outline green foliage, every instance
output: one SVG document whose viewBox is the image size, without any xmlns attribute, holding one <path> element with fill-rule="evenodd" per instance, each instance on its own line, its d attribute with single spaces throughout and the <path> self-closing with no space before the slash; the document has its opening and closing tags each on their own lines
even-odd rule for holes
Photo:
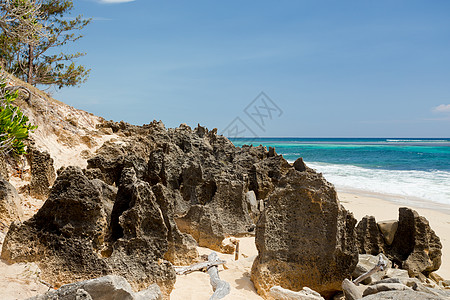
<svg viewBox="0 0 450 300">
<path fill-rule="evenodd" d="M 39 22 L 41 13 L 39 10 L 41 0 L 0 0 L 0 27 L 5 35 L 22 43 L 33 44 L 37 43 L 42 33 L 43 25 Z"/>
<path fill-rule="evenodd" d="M 32 132 L 38 127 L 29 124 L 29 120 L 18 107 L 12 105 L 13 101 L 18 97 L 18 91 L 12 92 L 6 88 L 6 83 L 4 78 L 0 78 L 0 89 L 1 93 L 0 102 L 0 153 L 7 153 L 11 151 L 15 154 L 21 155 L 26 153 L 25 148 L 24 140 L 28 138 L 30 132 Z"/>
<path fill-rule="evenodd" d="M 67 86 L 77 86 L 85 82 L 89 76 L 90 70 L 81 65 L 76 65 L 76 60 L 87 54 L 79 52 L 74 54 L 59 53 L 54 50 L 60 48 L 72 42 L 75 42 L 83 36 L 77 33 L 90 23 L 92 19 L 86 19 L 79 15 L 73 18 L 69 16 L 73 8 L 73 0 L 40 0 L 39 11 L 39 24 L 41 24 L 44 34 L 39 37 L 38 43 L 22 43 L 16 39 L 11 39 L 4 31 L 0 36 L 0 57 L 6 70 L 27 82 L 34 85 L 54 85 L 60 88 Z M 14 0 L 17 1 L 31 1 L 29 0 Z"/>
</svg>

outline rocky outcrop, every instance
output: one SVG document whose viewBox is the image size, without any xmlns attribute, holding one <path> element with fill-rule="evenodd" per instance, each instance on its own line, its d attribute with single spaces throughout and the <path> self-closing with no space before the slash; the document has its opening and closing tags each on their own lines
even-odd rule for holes
<svg viewBox="0 0 450 300">
<path fill-rule="evenodd" d="M 87 170 L 71 167 L 58 170 L 59 175 L 45 204 L 33 218 L 23 223 L 13 223 L 7 235 L 1 256 L 10 262 L 36 261 L 42 269 L 42 278 L 55 285 L 111 274 L 124 276 L 136 291 L 156 282 L 167 297 L 173 287 L 175 275 L 171 264 L 189 264 L 197 258 L 196 244 L 220 251 L 230 250 L 223 240 L 231 236 L 244 236 L 255 229 L 254 222 L 259 219 L 256 232 L 259 255 L 253 267 L 252 278 L 260 294 L 267 295 L 271 286 L 278 285 L 296 291 L 307 285 L 327 297 L 339 289 L 344 278 L 349 277 L 357 262 L 357 255 L 354 228 L 356 221 L 338 202 L 335 190 L 321 175 L 306 167 L 301 160 L 292 165 L 270 148 L 245 146 L 237 148 L 226 138 L 199 126 L 193 130 L 185 125 L 167 130 L 160 121 L 143 126 L 106 122 L 102 125 L 112 130 L 116 137 L 103 145 L 88 162 Z"/>
<path fill-rule="evenodd" d="M 427 220 L 415 211 L 409 208 L 404 207 L 399 209 L 399 219 L 397 223 L 392 221 L 382 225 L 383 231 L 378 227 L 374 217 L 365 217 L 357 226 L 357 234 L 358 248 L 360 253 L 375 254 L 382 252 L 397 265 L 402 268 L 408 270 L 410 276 L 418 276 L 422 273 L 426 275 L 440 268 L 442 252 L 442 246 L 439 238 L 431 228 Z"/>
<path fill-rule="evenodd" d="M 255 168 L 254 164 L 270 158 L 275 162 L 267 162 L 258 169 L 257 175 L 266 174 L 269 179 L 281 175 L 279 171 L 271 172 L 270 168 L 290 167 L 288 163 L 273 151 L 271 153 L 262 147 L 256 148 L 250 147 L 236 148 L 225 137 L 217 136 L 215 130 L 210 131 L 200 126 L 193 130 L 184 124 L 175 129 L 165 129 L 161 121 L 140 127 L 124 125 L 112 128 L 118 133 L 122 132 L 125 137 L 121 141 L 108 142 L 99 149 L 96 156 L 88 160 L 87 174 L 93 178 L 100 179 L 111 185 L 119 185 L 123 168 L 132 167 L 135 171 L 137 177 L 153 186 L 159 185 L 165 188 L 163 200 L 159 201 L 160 207 L 166 207 L 171 211 L 166 220 L 166 225 L 171 228 L 169 236 L 177 241 L 173 246 L 179 245 L 186 249 L 193 247 L 189 237 L 180 235 L 176 232 L 190 234 L 199 244 L 220 251 L 223 239 L 227 237 L 246 234 L 259 215 L 258 211 L 248 212 L 252 209 L 247 200 L 246 195 L 250 190 L 250 179 L 248 174 Z M 168 254 L 174 262 L 176 258 Z"/>
<path fill-rule="evenodd" d="M 168 234 L 167 238 L 168 242 L 168 249 L 164 256 L 165 259 L 176 265 L 187 265 L 193 262 L 198 256 L 197 248 L 197 243 L 191 235 L 181 232 L 178 228 L 174 220 L 174 215 L 175 213 L 173 200 L 182 195 L 172 195 L 177 191 L 171 191 L 159 183 L 152 187 L 152 190 L 156 197 L 156 201 L 160 207 L 163 215 L 165 224 L 168 229 Z"/>
<path fill-rule="evenodd" d="M 401 263 L 403 268 L 408 270 L 410 274 L 415 276 L 421 273 L 427 275 L 431 272 L 439 269 L 441 262 L 442 250 L 442 245 L 439 238 L 431 228 L 426 218 L 421 216 L 414 210 L 407 208 L 399 208 L 399 221 L 397 230 L 392 243 L 392 255 Z"/>
<path fill-rule="evenodd" d="M 376 256 L 380 253 L 385 253 L 385 241 L 376 221 L 374 216 L 366 216 L 356 225 L 357 241 L 360 254 L 367 254 Z"/>
<path fill-rule="evenodd" d="M 53 290 L 41 295 L 30 298 L 28 300 L 69 300 L 78 299 L 107 300 L 121 300 L 125 299 L 130 300 L 162 300 L 162 295 L 158 285 L 152 285 L 146 289 L 137 293 L 133 292 L 132 288 L 125 278 L 113 275 L 109 275 L 85 281 L 68 284 L 63 286 L 57 290 Z"/>
<path fill-rule="evenodd" d="M 192 206 L 186 215 L 176 220 L 181 231 L 191 234 L 196 239 L 200 246 L 205 246 L 220 251 L 223 239 L 231 235 L 238 236 L 247 233 L 252 223 L 247 207 L 245 199 L 246 184 L 236 178 L 224 176 L 218 177 L 214 181 L 216 188 L 214 195 L 210 202 L 204 205 L 198 204 Z"/>
<path fill-rule="evenodd" d="M 7 180 L 0 177 L 0 217 L 1 227 L 8 226 L 11 222 L 15 221 L 19 221 L 23 219 L 23 212 L 21 207 L 20 198 L 16 190 Z"/>
<path fill-rule="evenodd" d="M 277 285 L 292 290 L 297 291 L 307 286 L 318 292 L 324 296 L 329 297 L 341 289 L 342 280 L 350 276 L 358 261 L 354 227 L 356 222 L 352 214 L 347 211 L 339 204 L 334 187 L 324 179 L 321 175 L 314 172 L 301 172 L 291 168 L 285 175 L 280 178 L 274 191 L 270 195 L 256 229 L 256 244 L 259 253 L 252 267 L 252 279 L 259 294 L 266 298 L 271 287 Z"/>
<path fill-rule="evenodd" d="M 31 196 L 39 199 L 45 199 L 49 196 L 50 192 L 50 188 L 53 184 L 55 180 L 56 176 L 55 170 L 53 164 L 53 160 L 48 152 L 42 152 L 33 147 L 29 147 L 27 157 L 30 165 L 31 171 L 31 181 L 29 187 L 29 191 Z"/>
<path fill-rule="evenodd" d="M 175 280 L 175 274 L 169 262 L 162 260 L 167 248 L 167 230 L 161 212 L 149 185 L 137 179 L 133 168 L 125 169 L 110 218 L 110 224 L 108 224 L 108 212 L 104 203 L 110 201 L 104 198 L 105 193 L 77 167 L 68 167 L 61 174 L 56 181 L 49 198 L 35 216 L 22 224 L 13 222 L 5 239 L 1 257 L 9 262 L 36 261 L 42 270 L 42 278 L 55 286 L 79 280 L 97 277 L 107 274 L 116 274 L 124 276 L 136 290 L 140 290 L 156 282 L 167 296 L 171 290 Z"/>
</svg>

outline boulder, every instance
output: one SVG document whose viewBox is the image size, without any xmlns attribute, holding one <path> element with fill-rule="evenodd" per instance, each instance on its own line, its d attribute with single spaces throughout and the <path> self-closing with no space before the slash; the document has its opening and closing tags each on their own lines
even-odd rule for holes
<svg viewBox="0 0 450 300">
<path fill-rule="evenodd" d="M 293 164 L 294 168 L 298 171 L 303 172 L 307 170 L 307 167 L 305 163 L 304 162 L 302 157 L 298 158 Z"/>
<path fill-rule="evenodd" d="M 108 125 L 122 138 L 105 143 L 88 162 L 87 175 L 104 181 L 110 185 L 119 185 L 122 170 L 129 167 L 134 168 L 137 177 L 153 186 L 160 184 L 167 190 L 165 200 L 170 202 L 173 209 L 172 217 L 180 232 L 191 235 L 200 246 L 209 247 L 218 251 L 223 251 L 221 244 L 222 240 L 230 236 L 245 235 L 254 228 L 253 224 L 257 221 L 259 214 L 258 206 L 275 187 L 280 177 L 293 167 L 281 156 L 276 154 L 274 149 L 268 151 L 264 146 L 255 147 L 245 146 L 237 148 L 225 137 L 216 135 L 217 130 L 209 130 L 200 126 L 193 130 L 184 124 L 174 129 L 166 129 L 160 121 L 139 127 L 123 123 L 113 124 Z M 165 206 L 159 201 L 160 207 Z"/>
<path fill-rule="evenodd" d="M 0 177 L 0 222 L 1 227 L 5 227 L 9 226 L 11 222 L 15 221 L 19 221 L 23 219 L 23 210 L 22 212 L 20 197 L 17 192 L 13 185 L 10 184 L 7 180 Z"/>
<path fill-rule="evenodd" d="M 352 274 L 352 278 L 356 278 L 374 268 L 378 263 L 380 257 L 367 254 L 360 254 L 359 256 L 358 263 Z M 369 284 L 380 280 L 385 277 L 389 269 L 390 269 L 391 263 L 387 258 L 387 257 L 382 254 L 380 254 L 387 263 L 387 267 L 383 270 L 378 271 L 362 281 L 365 284 Z"/>
<path fill-rule="evenodd" d="M 390 278 L 409 278 L 409 274 L 407 270 L 392 268 L 388 268 L 386 271 L 385 277 Z"/>
<path fill-rule="evenodd" d="M 378 227 L 384 238 L 385 244 L 389 246 L 391 245 L 395 236 L 395 234 L 398 228 L 398 221 L 396 220 L 390 220 L 388 221 L 382 221 L 377 223 Z"/>
<path fill-rule="evenodd" d="M 31 196 L 40 199 L 44 200 L 49 196 L 50 192 L 50 188 L 53 184 L 56 178 L 55 170 L 53 164 L 53 160 L 48 152 L 42 152 L 37 149 L 31 146 L 28 150 L 27 158 L 29 162 L 31 170 L 31 181 L 29 185 L 29 191 Z"/>
<path fill-rule="evenodd" d="M 97 152 L 101 152 L 88 160 L 88 169 L 94 169 L 99 170 L 102 174 L 102 179 L 107 183 L 111 185 L 115 184 L 118 185 L 120 181 L 120 177 L 123 166 L 124 154 L 123 150 L 115 144 L 111 142 L 106 142 Z"/>
<path fill-rule="evenodd" d="M 362 298 L 364 290 L 367 287 L 360 285 L 356 285 L 351 281 L 347 279 L 343 279 L 345 280 L 342 283 L 342 289 L 344 293 L 345 299 L 346 300 L 357 300 Z"/>
<path fill-rule="evenodd" d="M 283 288 L 279 286 L 275 286 L 270 289 L 270 296 L 278 300 L 324 300 L 324 298 L 318 293 L 313 290 L 308 288 L 309 287 L 305 287 L 300 291 L 296 292 L 286 289 Z"/>
<path fill-rule="evenodd" d="M 394 300 L 392 299 L 399 300 L 442 300 L 443 298 L 439 296 L 433 295 L 427 293 L 414 291 L 412 290 L 405 290 L 401 291 L 389 291 L 381 292 L 363 297 L 362 299 L 365 300 Z"/>
<path fill-rule="evenodd" d="M 350 276 L 358 261 L 358 255 L 355 240 L 355 227 L 356 221 L 351 213 L 345 210 L 339 203 L 334 187 L 323 178 L 321 174 L 313 172 L 300 172 L 292 168 L 278 181 L 277 186 L 268 199 L 266 207 L 257 224 L 256 233 L 256 245 L 259 253 L 252 267 L 251 278 L 259 294 L 266 298 L 271 287 L 277 285 L 296 291 L 308 286 L 327 298 L 340 290 L 342 281 Z"/>
<path fill-rule="evenodd" d="M 441 264 L 442 249 L 442 245 L 439 238 L 431 228 L 428 221 L 425 217 L 420 216 L 417 212 L 409 208 L 403 207 L 399 209 L 399 219 L 398 228 L 394 237 L 390 253 L 394 262 L 399 262 L 402 268 L 409 271 L 410 276 L 416 276 L 420 273 L 427 275 L 431 272 L 438 270 Z"/>
<path fill-rule="evenodd" d="M 109 275 L 102 277 L 88 280 L 69 284 L 61 286 L 58 290 L 53 290 L 41 295 L 30 298 L 28 300 L 72 300 L 76 299 L 109 300 L 162 300 L 162 295 L 158 285 L 152 285 L 146 289 L 138 293 L 134 293 L 129 283 L 122 277 L 114 275 Z"/>
<path fill-rule="evenodd" d="M 366 288 L 363 293 L 363 296 L 366 296 L 386 291 L 397 291 L 410 290 L 412 289 L 403 284 L 399 283 L 377 283 Z"/>
</svg>

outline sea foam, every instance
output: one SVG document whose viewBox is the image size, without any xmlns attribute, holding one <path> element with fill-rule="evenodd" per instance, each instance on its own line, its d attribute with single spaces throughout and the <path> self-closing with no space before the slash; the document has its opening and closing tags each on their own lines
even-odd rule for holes
<svg viewBox="0 0 450 300">
<path fill-rule="evenodd" d="M 332 183 L 339 189 L 358 190 L 387 195 L 391 198 L 397 197 L 398 201 L 406 204 L 410 201 L 412 202 L 419 199 L 432 202 L 446 205 L 450 205 L 450 172 L 444 171 L 393 170 L 375 169 L 365 168 L 351 165 L 323 163 L 317 162 L 305 162 L 308 166 L 322 173 L 327 180 Z"/>
</svg>

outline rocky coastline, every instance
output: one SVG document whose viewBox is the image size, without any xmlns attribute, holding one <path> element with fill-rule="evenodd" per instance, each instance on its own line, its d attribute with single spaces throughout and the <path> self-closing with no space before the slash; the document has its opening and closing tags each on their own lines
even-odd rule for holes
<svg viewBox="0 0 450 300">
<path fill-rule="evenodd" d="M 68 108 L 39 94 L 34 100 L 22 101 L 23 107 L 42 128 L 31 138 L 27 158 L 20 170 L 12 159 L 2 159 L 0 166 L 0 219 L 5 236 L 1 246 L 1 259 L 9 265 L 35 263 L 40 271 L 39 280 L 56 289 L 32 299 L 169 299 L 177 279 L 175 266 L 188 266 L 205 260 L 198 247 L 229 254 L 238 250 L 230 238 L 254 238 L 258 254 L 253 259 L 249 276 L 258 294 L 265 299 L 446 299 L 450 297 L 449 281 L 436 274 L 441 264 L 442 244 L 426 219 L 410 208 L 400 208 L 398 220 L 378 223 L 374 217 L 368 215 L 359 222 L 341 205 L 334 186 L 319 173 L 305 165 L 301 158 L 291 165 L 272 148 L 247 146 L 235 147 L 227 138 L 199 125 L 193 129 L 183 124 L 176 128 L 165 128 L 164 123 L 155 121 L 142 126 L 110 121 Z M 352 281 L 378 266 L 381 253 L 386 264 L 359 284 Z M 55 122 L 63 110 L 84 116 L 82 123 L 69 116 L 62 122 Z M 24 212 L 24 202 L 38 199 L 43 203 L 33 211 Z M 76 156 L 65 163 L 61 153 L 65 149 Z M 45 115 L 39 110 L 44 104 L 53 108 Z"/>
</svg>

